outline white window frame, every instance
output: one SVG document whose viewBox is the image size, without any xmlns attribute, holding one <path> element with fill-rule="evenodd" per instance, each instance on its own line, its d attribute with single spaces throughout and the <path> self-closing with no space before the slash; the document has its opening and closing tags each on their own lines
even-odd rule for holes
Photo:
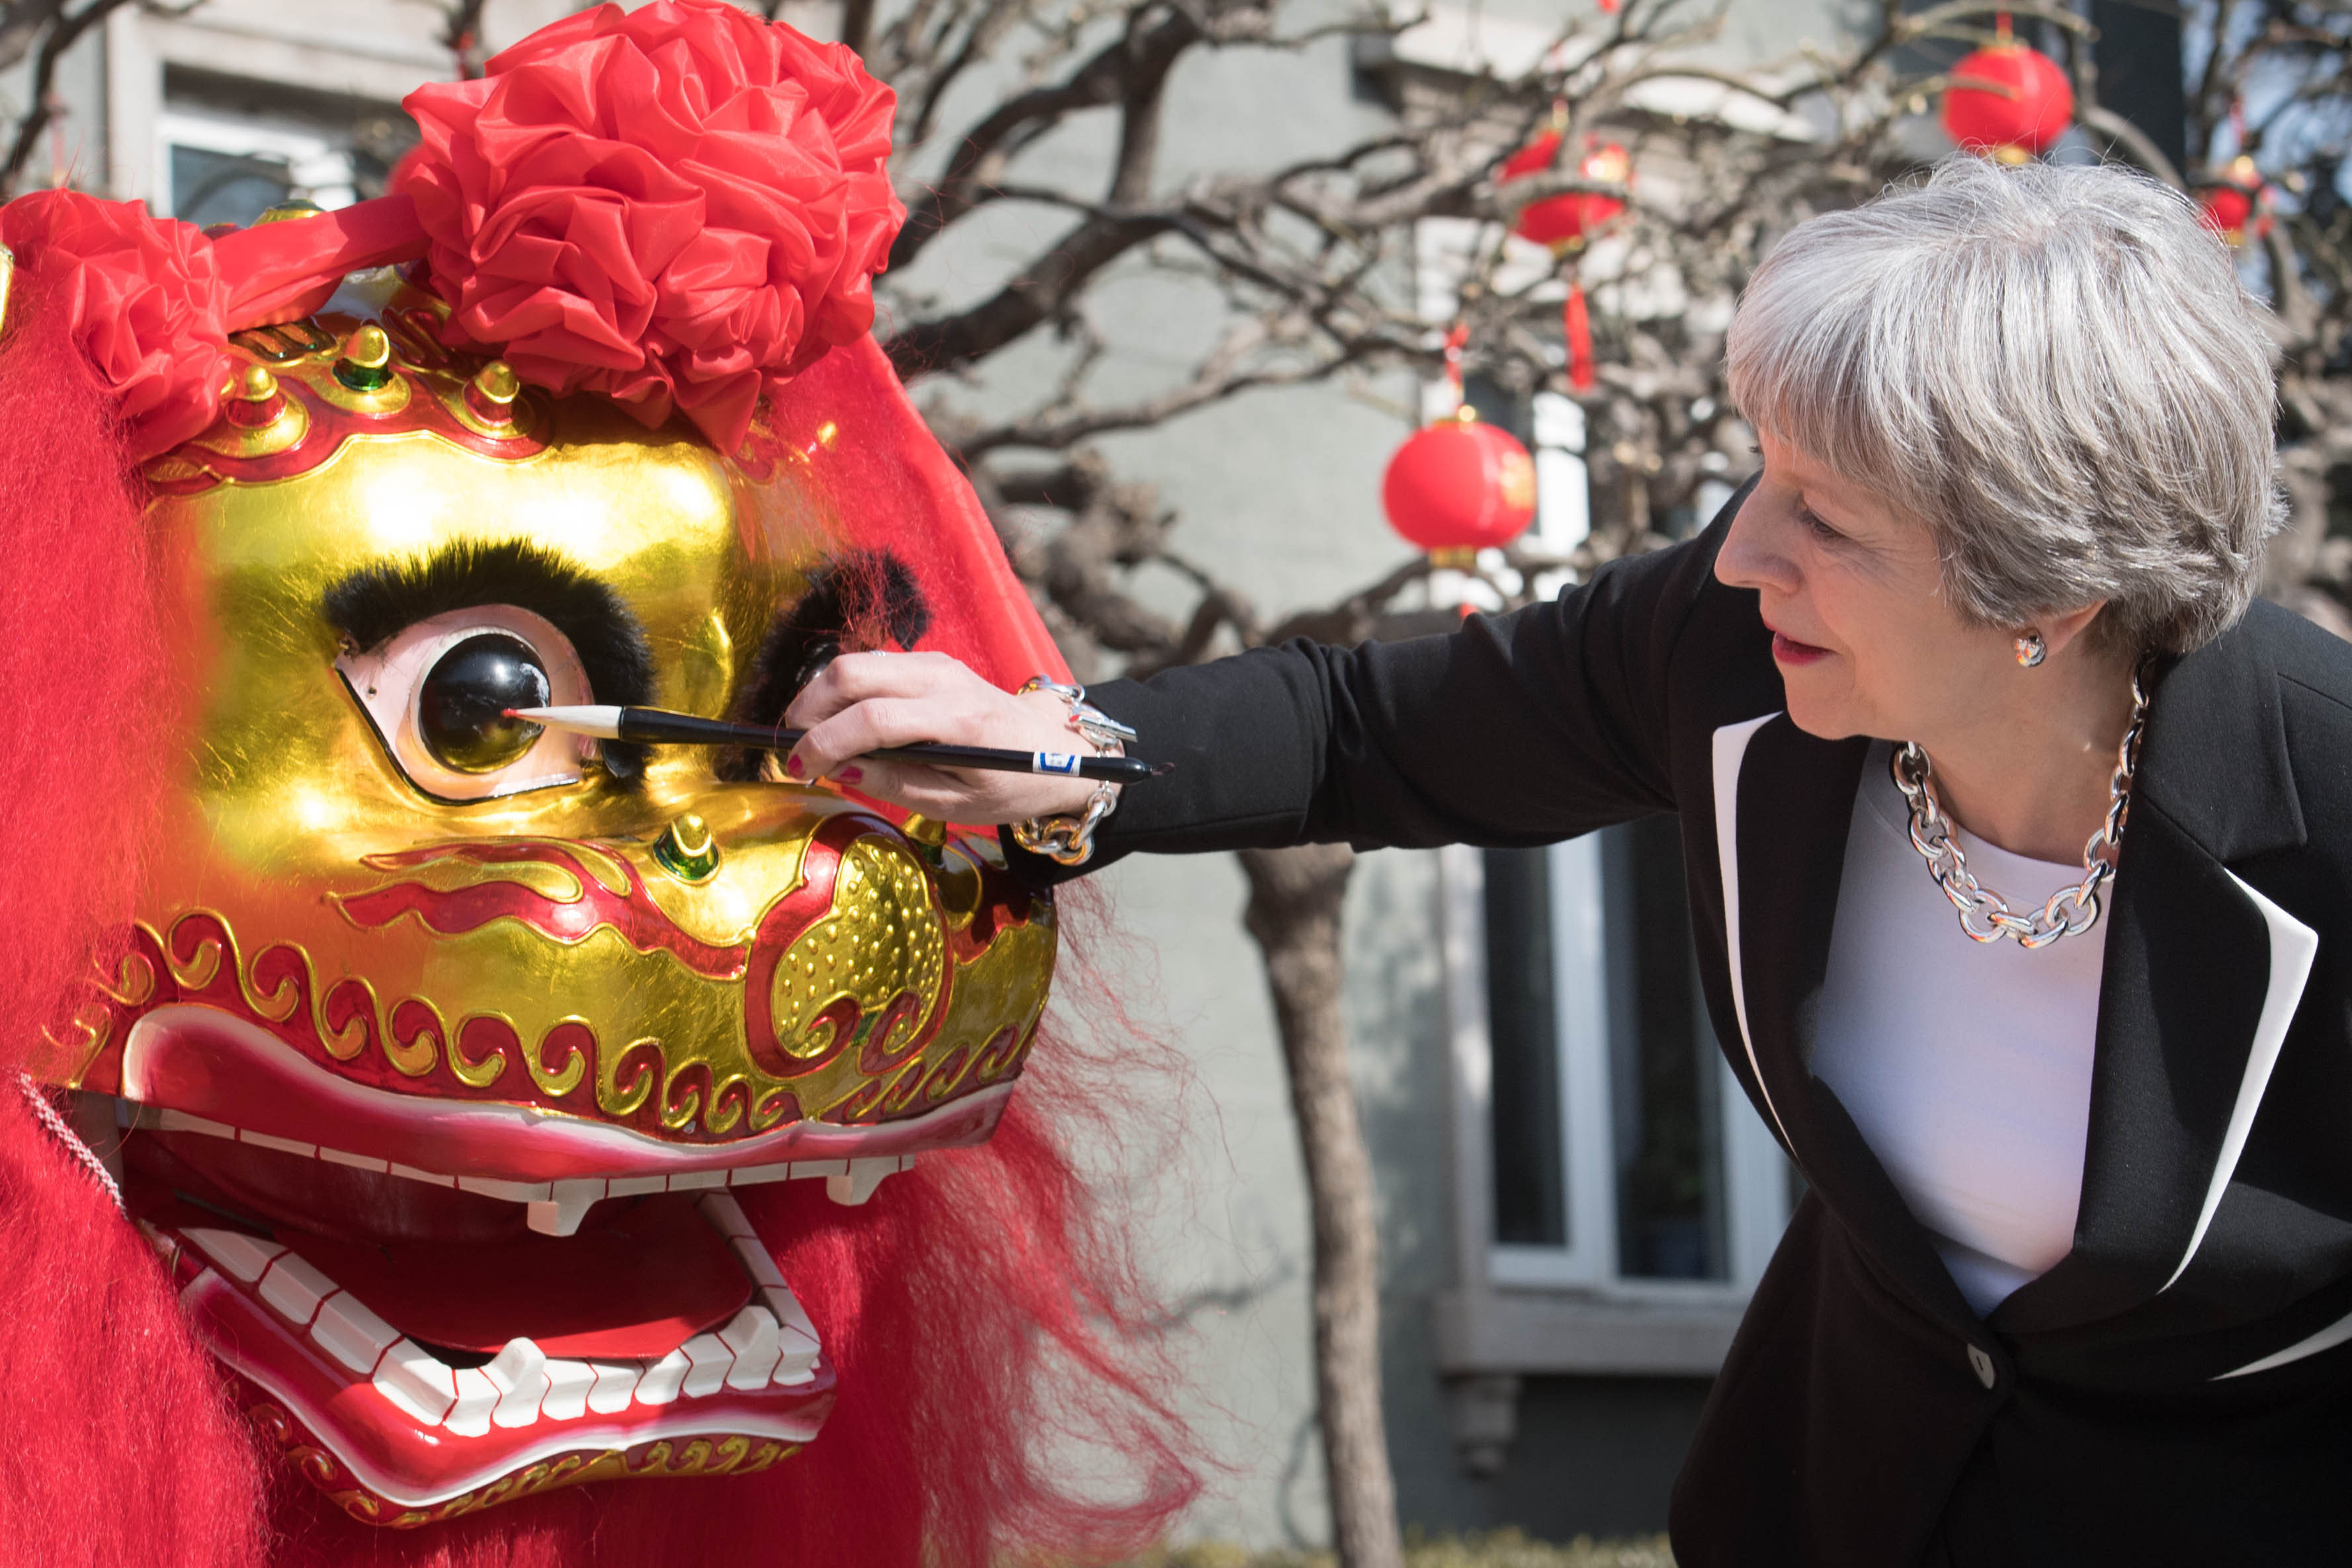
<svg viewBox="0 0 2352 1568">
<path fill-rule="evenodd" d="M 1716 1320 L 1724 1335 L 1759 1278 L 1790 1216 L 1790 1182 L 1786 1159 L 1718 1051 L 1713 1081 L 1719 1101 L 1727 1278 L 1705 1281 L 1625 1277 L 1619 1258 L 1605 886 L 1601 839 L 1593 834 L 1548 849 L 1563 1191 L 1568 1242 L 1554 1248 L 1494 1241 L 1491 1043 L 1487 1005 L 1482 852 L 1459 845 L 1440 850 L 1440 926 L 1448 990 L 1456 1300 L 1443 1311 L 1466 1323 L 1534 1293 L 1601 1307 L 1697 1312 Z M 1505 254 L 1491 287 L 1538 299 L 1566 294 L 1550 254 L 1475 219 L 1431 218 L 1415 225 L 1415 305 L 1433 334 L 1458 310 L 1458 286 L 1470 260 L 1500 239 Z M 1538 507 L 1530 538 L 1549 554 L 1566 555 L 1591 536 L 1590 486 L 1584 408 L 1572 398 L 1548 390 L 1533 395 L 1530 409 Z M 1459 396 L 1448 381 L 1421 385 L 1423 418 L 1448 415 Z M 1429 582 L 1433 603 L 1475 596 L 1465 574 L 1436 572 Z M 1546 574 L 1525 587 L 1544 598 L 1573 580 L 1566 572 Z M 1626 1370 L 1661 1370 L 1636 1353 Z M 1481 1363 L 1483 1353 L 1460 1352 L 1465 1365 Z M 1475 1325 L 1456 1337 L 1480 1340 Z"/>
<path fill-rule="evenodd" d="M 1785 1159 L 1718 1050 L 1712 1082 L 1718 1102 L 1726 1246 L 1724 1280 L 1685 1281 L 1628 1277 L 1620 1271 L 1611 1002 L 1602 840 L 1593 833 L 1551 846 L 1548 851 L 1561 1155 L 1567 1240 L 1562 1246 L 1493 1242 L 1489 1228 L 1485 1273 L 1491 1284 L 1509 1289 L 1574 1289 L 1615 1301 L 1736 1304 L 1750 1294 L 1789 1219 L 1789 1185 Z M 1484 954 L 1483 898 L 1468 911 L 1478 924 L 1475 946 Z M 1461 873 L 1484 874 L 1475 850 Z"/>
<path fill-rule="evenodd" d="M 356 170 L 350 152 L 333 147 L 324 136 L 228 116 L 169 107 L 156 118 L 153 184 L 156 211 L 176 213 L 178 193 L 173 188 L 172 148 L 178 146 L 231 156 L 282 161 L 287 166 L 292 195 L 307 199 L 330 211 L 356 202 Z"/>
</svg>

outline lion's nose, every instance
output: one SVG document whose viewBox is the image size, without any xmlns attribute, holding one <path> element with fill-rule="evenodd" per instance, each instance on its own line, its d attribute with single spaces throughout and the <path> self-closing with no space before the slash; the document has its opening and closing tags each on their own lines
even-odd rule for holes
<svg viewBox="0 0 2352 1568">
<path fill-rule="evenodd" d="M 720 860 L 719 845 L 701 816 L 688 811 L 671 821 L 655 841 L 651 852 L 655 861 L 677 880 L 691 884 L 709 881 L 718 871 Z"/>
</svg>

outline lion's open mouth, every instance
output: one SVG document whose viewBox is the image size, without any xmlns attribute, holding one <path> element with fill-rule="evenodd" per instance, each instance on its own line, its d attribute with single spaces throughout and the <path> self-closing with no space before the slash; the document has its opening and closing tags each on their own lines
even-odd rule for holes
<svg viewBox="0 0 2352 1568">
<path fill-rule="evenodd" d="M 667 1145 L 636 1133 L 542 1112 L 392 1093 L 342 1082 L 290 1055 L 252 1022 L 184 1004 L 142 1018 L 124 1059 L 125 1195 L 133 1217 L 169 1260 L 192 1322 L 238 1384 L 247 1415 L 350 1511 L 378 1522 L 419 1523 L 554 1485 L 621 1475 L 743 1473 L 774 1462 L 816 1435 L 835 1384 L 821 1336 L 733 1192 L 782 1180 L 820 1178 L 835 1200 L 857 1204 L 916 1153 L 986 1137 L 1008 1084 L 897 1123 L 867 1127 L 795 1124 L 726 1145 Z"/>
<path fill-rule="evenodd" d="M 646 891 L 632 847 L 527 844 L 483 853 L 501 865 L 563 857 L 584 909 L 518 882 L 387 884 L 415 904 L 368 914 L 361 949 L 236 941 L 224 917 L 201 908 L 135 932 L 131 950 L 79 1024 L 81 1056 L 58 1081 L 116 1098 L 131 1213 L 169 1260 L 191 1321 L 226 1369 L 245 1412 L 308 1478 L 363 1520 L 414 1525 L 571 1482 L 652 1474 L 739 1474 L 772 1464 L 814 1437 L 834 1399 L 821 1310 L 806 1312 L 775 1260 L 792 1237 L 759 1235 L 750 1218 L 794 1207 L 735 1194 L 777 1181 L 819 1178 L 834 1201 L 856 1206 L 920 1154 L 984 1142 L 1003 1112 L 1041 1011 L 1053 947 L 1049 911 L 1016 890 L 990 904 L 982 871 L 965 868 L 963 914 L 942 914 L 923 860 L 866 818 L 836 815 L 807 839 L 743 837 L 735 846 L 751 936 L 680 968 L 683 932 Z M 744 1030 L 785 1051 L 762 1066 Z M 467 1005 L 426 1006 L 426 994 L 464 994 Z"/>
<path fill-rule="evenodd" d="M 223 1363 L 286 1412 L 365 1491 L 399 1510 L 430 1510 L 561 1456 L 609 1455 L 696 1437 L 763 1439 L 778 1455 L 814 1437 L 831 1401 L 833 1380 L 814 1326 L 719 1172 L 677 1192 L 656 1176 L 646 1190 L 607 1197 L 569 1237 L 533 1233 L 521 1204 L 319 1150 L 286 1149 L 177 1114 L 125 1107 L 144 1131 L 126 1143 L 126 1195 L 136 1220 L 172 1261 L 184 1304 Z"/>
</svg>

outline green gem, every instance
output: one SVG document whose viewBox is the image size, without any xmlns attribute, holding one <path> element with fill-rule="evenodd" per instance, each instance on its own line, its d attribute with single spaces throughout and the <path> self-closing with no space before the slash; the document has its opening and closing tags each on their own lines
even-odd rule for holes
<svg viewBox="0 0 2352 1568">
<path fill-rule="evenodd" d="M 368 392 L 381 390 L 392 382 L 394 374 L 388 366 L 377 367 L 363 366 L 348 360 L 339 360 L 334 366 L 334 374 L 341 384 L 354 392 Z"/>
<path fill-rule="evenodd" d="M 718 845 L 699 818 L 690 814 L 667 827 L 655 841 L 650 851 L 655 861 L 677 879 L 689 883 L 706 881 L 717 872 L 720 858 Z"/>
</svg>

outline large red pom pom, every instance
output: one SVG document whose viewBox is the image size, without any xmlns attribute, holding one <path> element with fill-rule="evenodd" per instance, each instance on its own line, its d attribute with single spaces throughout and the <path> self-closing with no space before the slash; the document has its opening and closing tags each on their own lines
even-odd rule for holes
<svg viewBox="0 0 2352 1568">
<path fill-rule="evenodd" d="M 202 432 L 215 417 L 226 366 L 226 320 L 231 298 L 209 241 L 193 225 L 150 216 L 141 204 L 105 202 L 68 189 L 33 193 L 0 207 L 0 235 L 29 277 L 42 280 L 47 308 L 65 310 L 68 340 L 85 355 L 115 399 L 129 461 L 137 464 Z"/>
<path fill-rule="evenodd" d="M 725 453 L 740 447 L 760 392 L 871 329 L 872 282 L 905 215 L 885 171 L 896 99 L 841 45 L 819 45 L 782 24 L 764 24 L 720 0 L 659 0 L 631 14 L 609 4 L 547 27 L 491 60 L 483 79 L 422 87 L 404 103 L 423 130 L 423 143 L 397 175 L 429 237 L 433 284 L 453 306 L 453 337 L 499 349 L 522 379 L 562 394 L 585 388 L 611 396 L 652 427 L 679 408 Z"/>
</svg>

